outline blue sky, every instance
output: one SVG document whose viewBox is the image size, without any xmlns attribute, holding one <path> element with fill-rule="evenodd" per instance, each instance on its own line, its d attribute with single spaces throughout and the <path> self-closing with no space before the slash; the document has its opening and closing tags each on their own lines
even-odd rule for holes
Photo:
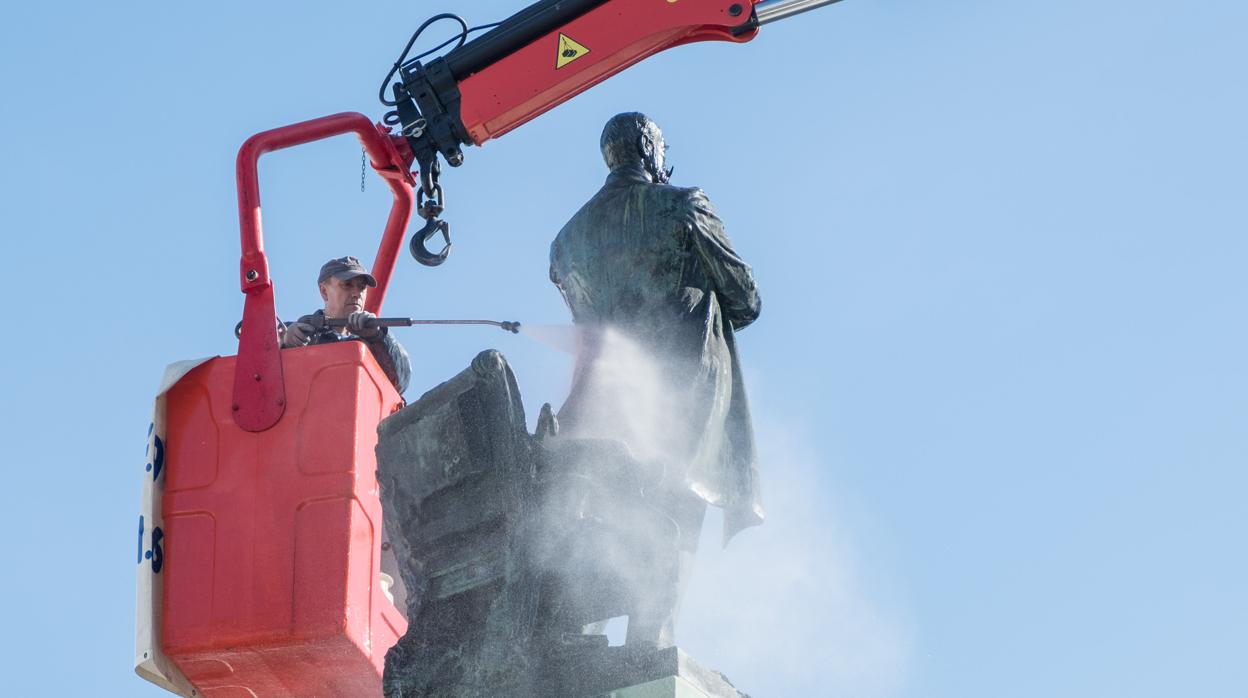
<svg viewBox="0 0 1248 698">
<path fill-rule="evenodd" d="M 385 309 L 395 315 L 516 319 L 533 324 L 567 322 L 565 307 L 545 276 L 549 240 L 606 175 L 595 147 L 603 121 L 617 111 L 642 110 L 658 119 L 673 146 L 674 183 L 704 187 L 760 281 L 765 311 L 739 339 L 760 436 L 769 521 L 723 551 L 707 550 L 678 639 L 689 652 L 755 696 L 1216 696 L 1248 693 L 1248 566 L 1244 552 L 1248 401 L 1246 132 L 1244 3 L 850 0 L 773 26 L 748 45 L 689 45 L 653 58 L 481 149 L 443 176 L 457 248 L 448 264 L 432 271 L 402 258 Z M 234 351 L 231 331 L 241 312 L 233 161 L 240 143 L 257 131 L 342 110 L 380 117 L 376 86 L 412 30 L 431 13 L 456 10 L 474 24 L 502 19 L 522 1 L 372 3 L 362 12 L 340 3 L 33 3 L 7 8 L 0 29 L 4 149 L 0 194 L 16 304 L 3 354 L 5 434 L 12 477 L 3 512 L 11 563 L 0 587 L 10 601 L 4 656 L 10 695 L 160 696 L 131 673 L 135 523 L 151 394 L 167 362 Z M 260 168 L 266 240 L 284 318 L 315 308 L 314 272 L 325 259 L 351 253 L 371 261 L 389 203 L 378 178 L 359 191 L 359 146 L 344 138 L 265 157 Z M 408 329 L 400 336 L 416 359 L 412 396 L 459 371 L 480 348 L 500 348 L 516 369 L 529 413 L 567 390 L 569 359 L 527 339 L 484 329 Z"/>
</svg>

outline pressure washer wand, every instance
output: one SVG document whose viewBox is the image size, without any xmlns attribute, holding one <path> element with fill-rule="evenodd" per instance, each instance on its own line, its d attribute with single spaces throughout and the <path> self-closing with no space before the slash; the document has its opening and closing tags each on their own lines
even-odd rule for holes
<svg viewBox="0 0 1248 698">
<path fill-rule="evenodd" d="M 466 320 L 425 320 L 408 318 L 388 317 L 379 317 L 368 321 L 368 327 L 408 327 L 416 325 L 491 325 L 513 333 L 519 333 L 520 323 L 516 321 Z M 341 328 L 347 326 L 347 320 L 343 318 L 325 318 L 325 326 L 332 328 Z"/>
</svg>

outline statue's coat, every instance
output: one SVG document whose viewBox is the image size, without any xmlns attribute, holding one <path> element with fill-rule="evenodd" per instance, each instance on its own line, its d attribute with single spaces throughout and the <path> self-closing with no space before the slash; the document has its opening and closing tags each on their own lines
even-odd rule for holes
<svg viewBox="0 0 1248 698">
<path fill-rule="evenodd" d="M 613 329 L 653 359 L 663 383 L 663 397 L 646 403 L 651 422 L 671 427 L 679 442 L 663 443 L 668 482 L 681 485 L 710 504 L 725 509 L 725 541 L 741 529 L 762 523 L 756 451 L 734 334 L 754 321 L 761 310 L 758 290 L 750 267 L 735 253 L 706 195 L 699 189 L 656 184 L 641 165 L 625 165 L 612 171 L 600 191 L 562 228 L 551 247 L 551 279 L 560 289 L 576 322 L 590 339 L 579 355 L 572 390 L 558 417 L 566 432 L 593 431 L 587 424 L 618 424 L 634 416 L 622 412 L 637 405 L 636 386 L 625 380 L 604 378 L 604 333 Z"/>
</svg>

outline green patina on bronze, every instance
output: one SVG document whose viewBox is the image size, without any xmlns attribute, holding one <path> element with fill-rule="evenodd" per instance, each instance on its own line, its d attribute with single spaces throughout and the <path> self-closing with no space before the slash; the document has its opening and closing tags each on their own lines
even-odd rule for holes
<svg viewBox="0 0 1248 698">
<path fill-rule="evenodd" d="M 604 157 L 613 168 L 602 188 L 562 229 L 551 246 L 550 279 L 560 288 L 577 325 L 590 330 L 609 326 L 633 341 L 660 366 L 667 392 L 681 396 L 681 414 L 670 415 L 682 422 L 686 451 L 671 456 L 686 484 L 707 503 L 725 508 L 725 541 L 743 528 L 762 522 L 755 443 L 734 334 L 758 318 L 761 298 L 751 269 L 735 252 L 708 198 L 700 189 L 676 187 L 654 181 L 664 179 L 662 134 L 644 115 L 622 114 L 611 121 L 624 123 L 614 130 L 609 122 L 603 138 Z M 580 355 L 573 389 L 558 416 L 564 429 L 576 433 L 582 412 L 609 412 L 618 402 L 596 388 L 593 374 L 598 357 L 591 338 L 590 347 Z M 638 123 L 644 140 L 628 154 L 629 139 L 629 122 Z"/>
</svg>

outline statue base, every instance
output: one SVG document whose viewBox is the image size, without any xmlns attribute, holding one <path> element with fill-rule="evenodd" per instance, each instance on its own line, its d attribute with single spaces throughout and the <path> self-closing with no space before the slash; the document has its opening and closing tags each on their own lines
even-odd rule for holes
<svg viewBox="0 0 1248 698">
<path fill-rule="evenodd" d="M 548 679 L 549 694 L 579 698 L 749 698 L 745 694 L 735 689 L 725 676 L 698 663 L 677 647 L 661 649 L 636 649 L 625 646 L 605 648 L 563 661 Z"/>
<path fill-rule="evenodd" d="M 385 698 L 480 698 L 484 696 L 584 698 L 742 698 L 721 674 L 701 667 L 676 647 L 657 648 L 667 642 L 678 605 L 682 571 L 692 551 L 681 531 L 695 538 L 706 504 L 686 493 L 664 491 L 652 463 L 639 461 L 621 441 L 561 436 L 547 405 L 535 436 L 528 433 L 515 376 L 497 351 L 479 353 L 467 369 L 381 422 L 376 453 L 386 527 L 406 590 L 408 631 L 386 654 L 383 684 Z M 584 632 L 609 618 L 628 617 L 632 644 L 610 648 L 607 636 Z"/>
</svg>

